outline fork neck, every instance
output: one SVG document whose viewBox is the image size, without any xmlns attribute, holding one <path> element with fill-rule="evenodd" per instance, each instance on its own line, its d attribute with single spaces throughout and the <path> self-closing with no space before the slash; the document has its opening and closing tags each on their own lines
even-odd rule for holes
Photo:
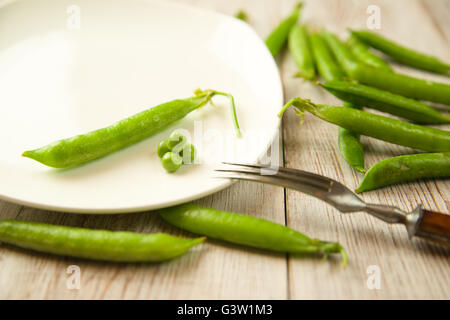
<svg viewBox="0 0 450 320">
<path fill-rule="evenodd" d="M 421 214 L 421 210 L 420 206 L 411 212 L 407 212 L 393 206 L 382 205 L 376 204 L 367 204 L 364 211 L 377 218 L 391 224 L 403 224 L 406 228 L 409 236 L 412 237 L 416 234 L 417 222 L 419 221 Z"/>
</svg>

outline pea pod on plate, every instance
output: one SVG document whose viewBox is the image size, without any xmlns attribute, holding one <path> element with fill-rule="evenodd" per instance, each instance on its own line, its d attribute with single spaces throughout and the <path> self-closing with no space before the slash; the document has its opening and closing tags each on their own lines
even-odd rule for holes
<svg viewBox="0 0 450 320">
<path fill-rule="evenodd" d="M 51 167 L 58 168 L 64 168 L 81 165 L 93 160 L 97 159 L 141 141 L 161 131 L 173 123 L 183 118 L 191 112 L 207 104 L 215 95 L 222 95 L 230 98 L 233 122 L 235 127 L 237 136 L 241 136 L 235 108 L 234 98 L 229 94 L 212 90 L 197 90 L 195 96 L 190 98 L 174 100 L 151 108 L 124 119 L 110 126 L 72 137 L 54 142 L 50 144 L 40 148 L 23 152 L 23 156 L 33 159 Z"/>
</svg>

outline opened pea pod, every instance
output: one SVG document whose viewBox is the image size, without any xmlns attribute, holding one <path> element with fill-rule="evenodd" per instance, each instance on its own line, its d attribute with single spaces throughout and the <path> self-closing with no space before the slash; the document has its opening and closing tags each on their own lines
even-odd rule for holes
<svg viewBox="0 0 450 320">
<path fill-rule="evenodd" d="M 216 95 L 226 96 L 230 99 L 233 123 L 238 137 L 241 135 L 236 113 L 234 98 L 230 94 L 212 90 L 196 90 L 194 97 L 183 99 L 179 99 L 164 103 L 124 119 L 110 126 L 72 137 L 55 142 L 40 148 L 24 152 L 23 156 L 33 159 L 51 167 L 58 168 L 66 168 L 81 165 L 91 161 L 97 159 L 141 141 L 161 131 L 173 123 L 183 118 L 191 112 L 207 104 Z"/>
</svg>

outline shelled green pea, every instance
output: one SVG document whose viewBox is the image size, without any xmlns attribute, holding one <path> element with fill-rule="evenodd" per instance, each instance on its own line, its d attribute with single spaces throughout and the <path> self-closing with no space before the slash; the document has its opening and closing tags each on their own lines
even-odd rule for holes
<svg viewBox="0 0 450 320">
<path fill-rule="evenodd" d="M 195 147 L 190 143 L 188 142 L 187 137 L 180 133 L 174 130 L 166 140 L 161 141 L 158 145 L 157 149 L 157 153 L 161 160 L 162 165 L 166 171 L 171 172 L 175 172 L 180 168 L 182 164 L 190 164 L 195 161 L 196 151 Z"/>
</svg>

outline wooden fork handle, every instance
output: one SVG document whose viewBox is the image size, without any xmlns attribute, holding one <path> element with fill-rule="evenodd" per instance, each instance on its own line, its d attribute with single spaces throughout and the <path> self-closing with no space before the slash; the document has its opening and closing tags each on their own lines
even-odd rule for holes
<svg viewBox="0 0 450 320">
<path fill-rule="evenodd" d="M 415 235 L 450 247 L 450 215 L 432 211 L 422 209 L 422 216 L 418 223 Z"/>
</svg>

